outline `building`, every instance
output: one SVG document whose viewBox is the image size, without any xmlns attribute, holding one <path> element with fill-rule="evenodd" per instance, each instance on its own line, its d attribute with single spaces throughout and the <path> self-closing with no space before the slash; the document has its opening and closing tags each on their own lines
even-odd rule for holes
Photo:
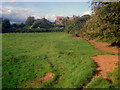
<svg viewBox="0 0 120 90">
<path fill-rule="evenodd" d="M 62 24 L 62 20 L 65 20 L 63 19 L 68 20 L 66 19 L 71 20 L 72 20 L 77 16 L 73 15 L 73 17 L 59 17 L 61 16 L 57 17 L 56 18 L 56 24 Z"/>
</svg>

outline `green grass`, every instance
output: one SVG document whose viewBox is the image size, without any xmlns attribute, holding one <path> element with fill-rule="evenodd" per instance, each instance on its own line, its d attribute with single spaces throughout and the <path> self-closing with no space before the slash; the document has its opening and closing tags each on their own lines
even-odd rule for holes
<svg viewBox="0 0 120 90">
<path fill-rule="evenodd" d="M 3 61 L 2 59 L 3 66 L 2 70 L 3 74 L 2 81 L 3 79 L 2 86 L 4 88 L 16 88 L 14 87 L 31 88 L 29 87 L 36 88 L 48 87 L 59 88 L 80 88 L 84 85 L 83 84 L 87 83 L 89 78 L 93 75 L 94 72 L 96 67 L 94 62 L 88 57 L 100 54 L 104 54 L 104 52 L 97 50 L 87 42 L 79 39 L 72 39 L 68 37 L 72 36 L 65 33 L 7 33 L 2 35 L 2 46 L 3 44 L 2 51 L 2 55 Z M 27 84 L 36 79 L 42 77 L 47 73 L 49 73 L 50 72 L 55 73 L 55 77 L 53 78 L 47 82 L 37 84 L 33 86 Z"/>
<path fill-rule="evenodd" d="M 108 88 L 112 90 L 116 88 L 119 88 L 120 90 L 120 80 L 119 69 L 118 68 L 114 68 L 116 69 L 111 73 L 107 73 L 108 77 L 108 80 L 111 80 L 111 82 L 107 81 L 107 80 L 100 77 L 94 78 L 92 80 L 86 87 L 87 88 Z"/>
<path fill-rule="evenodd" d="M 93 78 L 93 80 L 85 87 L 88 88 L 109 88 L 111 84 L 106 80 L 100 77 L 95 77 L 97 78 Z"/>
<path fill-rule="evenodd" d="M 118 88 L 120 89 L 120 72 L 119 68 L 115 68 L 115 70 L 111 73 L 109 73 L 107 74 L 109 79 L 112 81 L 111 87 Z"/>
</svg>

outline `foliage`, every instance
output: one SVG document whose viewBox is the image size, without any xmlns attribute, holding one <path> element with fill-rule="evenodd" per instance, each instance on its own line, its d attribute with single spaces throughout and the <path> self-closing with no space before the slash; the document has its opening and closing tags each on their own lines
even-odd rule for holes
<svg viewBox="0 0 120 90">
<path fill-rule="evenodd" d="M 94 13 L 91 17 L 91 19 L 90 19 L 84 24 L 83 29 L 78 33 L 82 36 L 85 36 L 86 38 L 93 39 L 98 38 L 96 39 L 101 40 L 109 43 L 113 45 L 120 45 L 120 16 L 119 18 L 120 14 L 119 12 L 120 10 L 120 3 L 118 2 L 109 2 L 103 3 L 105 2 L 99 2 L 101 3 L 97 3 L 94 8 Z"/>
<path fill-rule="evenodd" d="M 47 20 L 48 19 L 42 18 L 44 19 L 37 20 L 33 23 L 31 27 L 34 28 L 51 28 L 52 27 L 52 23 Z"/>
<path fill-rule="evenodd" d="M 87 57 L 94 55 L 100 54 L 104 54 L 102 52 L 93 48 L 88 42 L 82 40 L 74 39 L 70 39 L 71 35 L 70 35 L 63 33 L 4 33 L 6 34 L 2 34 L 3 43 L 2 54 L 3 55 L 2 68 L 3 73 L 2 74 L 2 87 L 5 88 L 17 88 L 15 87 L 22 88 L 39 88 L 46 87 L 57 88 L 81 88 L 83 84 L 84 84 L 89 81 L 87 80 L 93 75 L 95 68 L 95 66 L 94 61 Z M 46 83 L 38 83 L 34 85 L 33 86 L 29 84 L 30 82 L 45 76 L 45 74 L 51 72 L 55 74 L 55 78 L 54 78 Z"/>
<path fill-rule="evenodd" d="M 9 19 L 6 19 L 2 21 L 2 29 L 3 31 L 1 32 L 9 32 L 11 27 Z"/>
<path fill-rule="evenodd" d="M 65 22 L 66 24 L 67 19 L 63 19 L 62 22 L 63 26 L 65 26 Z"/>
<path fill-rule="evenodd" d="M 2 20 L 1 16 L 0 19 L 0 25 L 2 21 Z"/>
<path fill-rule="evenodd" d="M 74 34 L 74 35 L 83 37 L 89 39 L 95 39 L 99 40 L 104 41 L 111 44 L 112 45 L 116 45 L 120 46 L 120 12 L 119 14 L 120 8 L 120 3 L 118 2 L 93 2 L 92 4 L 92 8 L 93 12 L 91 16 L 87 15 L 81 17 L 77 17 L 73 20 L 63 20 L 63 25 L 65 26 L 65 30 L 67 33 Z"/>
<path fill-rule="evenodd" d="M 23 23 L 19 23 L 17 24 L 15 23 L 10 26 L 16 28 L 21 28 L 25 27 L 25 24 Z"/>
<path fill-rule="evenodd" d="M 89 15 L 85 15 L 81 17 L 77 17 L 72 20 L 70 20 L 64 21 L 66 20 L 62 21 L 65 23 L 65 32 L 73 34 L 77 34 L 81 29 L 83 25 L 90 17 Z"/>
<path fill-rule="evenodd" d="M 62 32 L 64 28 L 63 27 L 62 25 L 56 25 L 56 24 L 51 22 L 46 19 L 45 18 L 41 19 L 34 20 L 34 17 L 28 17 L 28 19 L 27 19 L 25 24 L 23 23 L 18 23 L 10 24 L 9 20 L 7 18 L 7 21 L 5 20 L 2 22 L 4 27 L 3 28 L 3 33 L 7 33 L 9 32 L 12 33 L 10 32 L 14 33 L 19 32 L 23 33 L 27 32 L 25 33 L 38 32 Z"/>
<path fill-rule="evenodd" d="M 0 24 L 0 33 L 2 33 L 2 24 Z"/>
<path fill-rule="evenodd" d="M 29 16 L 25 22 L 26 26 L 31 26 L 35 20 L 34 21 L 34 17 Z"/>
</svg>

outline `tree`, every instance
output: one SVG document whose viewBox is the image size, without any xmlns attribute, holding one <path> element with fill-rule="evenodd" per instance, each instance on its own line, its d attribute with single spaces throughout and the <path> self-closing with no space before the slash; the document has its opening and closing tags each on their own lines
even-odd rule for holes
<svg viewBox="0 0 120 90">
<path fill-rule="evenodd" d="M 69 17 L 67 15 L 67 20 L 69 20 Z"/>
<path fill-rule="evenodd" d="M 72 20 L 63 21 L 64 24 L 65 22 L 65 31 L 68 33 L 70 33 L 78 36 L 78 32 L 79 34 L 82 28 L 84 23 L 89 19 L 90 19 L 90 15 L 85 15 L 81 17 L 76 17 Z"/>
<path fill-rule="evenodd" d="M 93 16 L 92 14 L 90 21 L 89 19 L 84 26 L 82 32 L 83 30 L 83 36 L 85 36 L 90 39 L 95 39 L 96 37 L 96 39 L 104 41 L 110 43 L 112 45 L 120 45 L 120 16 L 119 18 L 120 14 L 119 12 L 120 10 L 120 3 L 118 2 L 97 2 L 92 4 L 94 12 Z"/>
<path fill-rule="evenodd" d="M 17 27 L 21 28 L 25 27 L 25 24 L 23 23 L 21 23 L 17 25 L 19 26 Z"/>
<path fill-rule="evenodd" d="M 3 33 L 10 32 L 10 29 L 11 27 L 9 19 L 6 19 L 2 21 L 2 29 L 3 31 L 2 30 Z"/>
<path fill-rule="evenodd" d="M 0 16 L 0 25 L 2 22 L 2 18 Z"/>
<path fill-rule="evenodd" d="M 35 20 L 34 17 L 29 16 L 25 22 L 26 26 L 31 26 Z"/>
<path fill-rule="evenodd" d="M 82 15 L 80 19 L 79 19 L 81 23 L 83 23 L 87 21 L 89 19 L 90 19 L 91 16 L 89 15 L 83 15 L 83 17 Z"/>
<path fill-rule="evenodd" d="M 0 33 L 2 33 L 2 24 L 0 24 Z"/>
<path fill-rule="evenodd" d="M 100 37 L 99 35 L 100 40 L 101 38 L 102 40 L 107 42 L 111 44 L 112 45 L 120 45 L 120 12 L 119 14 L 120 8 L 120 3 L 118 2 L 99 2 L 99 3 L 95 9 L 94 11 L 98 18 L 100 18 L 100 22 L 102 22 L 101 27 L 103 28 L 98 31 L 102 33 Z"/>
<path fill-rule="evenodd" d="M 67 19 L 63 19 L 62 22 L 63 26 L 65 26 Z"/>
<path fill-rule="evenodd" d="M 37 27 L 42 28 L 48 28 L 52 27 L 52 23 L 47 20 L 48 19 L 43 18 L 39 20 L 37 20 L 33 23 L 32 28 L 39 28 Z"/>
<path fill-rule="evenodd" d="M 26 25 L 23 23 L 19 23 L 17 24 L 15 23 L 11 25 L 11 27 L 16 28 L 22 28 Z"/>
</svg>

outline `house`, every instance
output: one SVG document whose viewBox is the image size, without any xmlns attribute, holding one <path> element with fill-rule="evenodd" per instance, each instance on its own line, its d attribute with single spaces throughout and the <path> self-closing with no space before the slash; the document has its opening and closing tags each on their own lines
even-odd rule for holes
<svg viewBox="0 0 120 90">
<path fill-rule="evenodd" d="M 62 20 L 66 19 L 65 20 L 69 19 L 67 20 L 72 20 L 77 16 L 73 15 L 73 17 L 62 17 L 60 16 L 56 17 L 56 24 L 62 24 Z"/>
</svg>

